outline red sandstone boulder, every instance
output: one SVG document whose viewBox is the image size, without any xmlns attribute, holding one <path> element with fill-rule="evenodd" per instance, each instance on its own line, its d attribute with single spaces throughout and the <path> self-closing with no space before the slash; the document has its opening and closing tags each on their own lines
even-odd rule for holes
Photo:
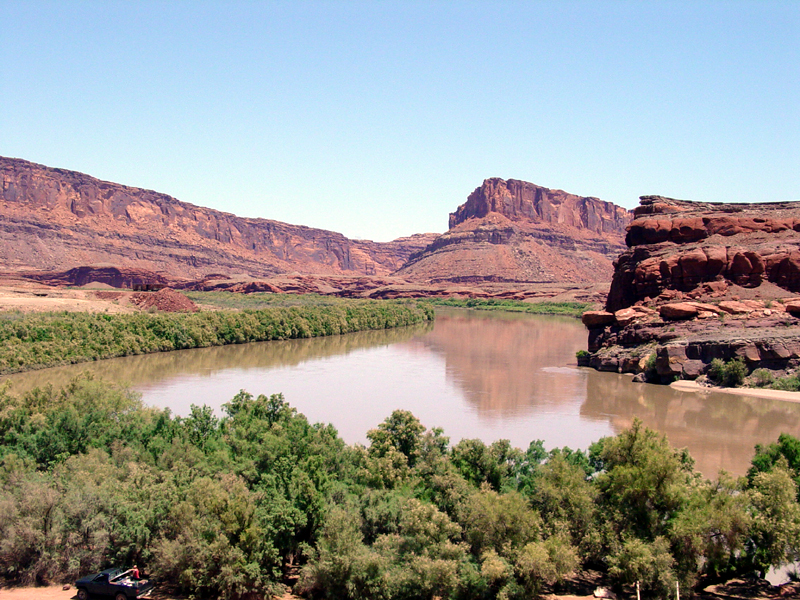
<svg viewBox="0 0 800 600">
<path fill-rule="evenodd" d="M 723 301 L 719 303 L 719 308 L 723 311 L 728 314 L 746 314 L 752 312 L 754 309 L 748 306 L 740 301 Z"/>
<path fill-rule="evenodd" d="M 796 317 L 800 317 L 800 299 L 795 299 L 789 301 L 784 304 L 784 308 L 786 312 Z"/>
<path fill-rule="evenodd" d="M 659 309 L 659 314 L 663 319 L 672 320 L 692 319 L 698 315 L 699 309 L 692 303 L 682 302 L 662 305 Z"/>
<path fill-rule="evenodd" d="M 679 218 L 672 221 L 672 225 L 670 233 L 670 238 L 672 242 L 681 243 L 694 242 L 705 238 L 708 234 L 701 217 L 690 217 L 686 218 Z"/>
<path fill-rule="evenodd" d="M 604 311 L 588 311 L 582 314 L 582 323 L 588 328 L 596 328 L 611 324 L 615 321 L 615 314 Z"/>
<path fill-rule="evenodd" d="M 624 327 L 628 325 L 638 318 L 639 318 L 641 314 L 633 308 L 629 307 L 615 312 L 614 315 L 616 321 L 619 326 Z"/>
<path fill-rule="evenodd" d="M 694 307 L 699 311 L 710 312 L 718 315 L 721 311 L 718 307 L 712 304 L 691 301 L 686 303 Z"/>
</svg>

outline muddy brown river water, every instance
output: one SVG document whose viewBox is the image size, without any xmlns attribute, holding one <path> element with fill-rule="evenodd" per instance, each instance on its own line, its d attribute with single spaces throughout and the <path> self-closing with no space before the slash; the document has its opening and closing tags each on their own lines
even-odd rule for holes
<svg viewBox="0 0 800 600">
<path fill-rule="evenodd" d="M 800 437 L 800 404 L 736 395 L 679 391 L 669 387 L 632 383 L 629 377 L 576 367 L 575 352 L 586 345 L 586 330 L 577 319 L 457 310 L 438 311 L 435 323 L 401 329 L 304 340 L 259 343 L 122 358 L 10 376 L 13 392 L 48 383 L 62 385 L 85 369 L 111 381 L 124 382 L 142 394 L 144 403 L 171 409 L 174 414 L 187 415 L 192 404 L 207 404 L 218 410 L 242 388 L 254 394 L 280 393 L 312 422 L 331 422 L 348 443 L 366 442 L 366 433 L 396 409 L 410 409 L 427 427 L 442 427 L 453 443 L 463 438 L 479 438 L 488 443 L 504 437 L 523 449 L 533 440 L 543 439 L 547 448 L 562 446 L 585 449 L 596 439 L 618 433 L 638 417 L 649 427 L 665 433 L 673 445 L 688 448 L 702 474 L 712 478 L 720 468 L 739 475 L 745 473 L 756 444 L 774 442 L 782 431 Z"/>
</svg>

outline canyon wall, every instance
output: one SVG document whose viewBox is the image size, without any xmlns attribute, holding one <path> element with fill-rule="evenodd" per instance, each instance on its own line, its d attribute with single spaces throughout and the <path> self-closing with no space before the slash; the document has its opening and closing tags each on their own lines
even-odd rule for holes
<svg viewBox="0 0 800 600">
<path fill-rule="evenodd" d="M 779 378 L 800 370 L 800 282 L 800 202 L 744 204 L 691 202 L 656 196 L 643 196 L 626 233 L 627 250 L 618 257 L 605 311 L 589 311 L 582 316 L 588 331 L 588 353 L 581 357 L 581 363 L 599 370 L 636 373 L 637 380 L 670 383 L 676 378 L 693 379 L 708 376 L 713 361 L 740 359 L 750 374 L 757 369 L 769 369 Z"/>
<path fill-rule="evenodd" d="M 102 181 L 78 172 L 50 168 L 23 160 L 0 157 L 0 258 L 6 270 L 65 270 L 84 265 L 110 265 L 161 272 L 174 277 L 200 278 L 211 273 L 236 274 L 261 277 L 290 272 L 371 275 L 387 275 L 402 266 L 412 253 L 419 251 L 435 238 L 436 234 L 423 234 L 386 243 L 350 240 L 339 233 L 265 219 L 242 218 L 232 214 L 192 205 L 158 192 Z"/>
</svg>

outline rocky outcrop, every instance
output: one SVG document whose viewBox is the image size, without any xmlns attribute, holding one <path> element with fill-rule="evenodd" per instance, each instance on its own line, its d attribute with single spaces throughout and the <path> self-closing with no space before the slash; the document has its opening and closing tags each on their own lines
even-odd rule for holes
<svg viewBox="0 0 800 600">
<path fill-rule="evenodd" d="M 637 377 L 666 383 L 676 378 L 694 379 L 707 374 L 712 360 L 742 359 L 750 372 L 761 367 L 786 374 L 800 367 L 800 299 L 793 297 L 800 289 L 800 203 L 730 204 L 697 203 L 654 196 L 643 197 L 625 236 L 628 248 L 616 261 L 614 275 L 605 310 L 586 313 L 582 320 L 589 330 L 588 355 L 582 357 L 583 363 L 600 370 L 637 373 Z"/>
<path fill-rule="evenodd" d="M 122 268 L 107 266 L 83 266 L 60 272 L 48 272 L 42 271 L 18 272 L 14 274 L 18 277 L 35 281 L 52 286 L 83 286 L 92 283 L 101 283 L 116 288 L 121 288 L 145 291 L 157 290 L 175 284 L 161 274 L 142 269 Z"/>
<path fill-rule="evenodd" d="M 709 285 L 723 295 L 730 285 L 756 288 L 767 282 L 791 292 L 800 292 L 800 203 L 730 204 L 698 203 L 671 199 L 658 196 L 644 196 L 626 235 L 628 249 L 617 259 L 606 309 L 613 311 L 642 301 L 647 302 L 671 291 L 691 292 Z"/>
<path fill-rule="evenodd" d="M 548 189 L 528 182 L 512 179 L 489 178 L 485 180 L 450 217 L 449 225 L 450 229 L 470 219 L 486 217 L 491 212 L 501 214 L 513 221 L 522 221 L 555 225 L 564 225 L 599 234 L 609 234 L 624 235 L 626 227 L 630 220 L 629 211 L 612 203 L 602 201 L 593 197 L 582 197 L 559 190 Z"/>
<path fill-rule="evenodd" d="M 707 373 L 714 358 L 724 361 L 741 358 L 750 372 L 759 368 L 787 372 L 800 367 L 800 312 L 794 313 L 789 307 L 800 308 L 800 300 L 789 299 L 783 302 L 748 301 L 713 304 L 694 302 L 668 303 L 657 310 L 636 306 L 612 313 L 595 311 L 584 314 L 583 321 L 589 330 L 589 355 L 583 357 L 583 364 L 605 371 L 646 375 L 647 380 L 667 383 L 677 379 L 695 379 Z M 634 311 L 632 318 L 626 311 Z M 600 312 L 605 318 L 598 318 Z"/>
<path fill-rule="evenodd" d="M 623 237 L 625 228 L 631 218 L 627 210 L 596 198 L 578 196 L 559 190 L 552 190 L 523 181 L 492 178 L 484 181 L 450 217 L 450 229 L 422 251 L 411 256 L 408 264 L 398 271 L 398 275 L 429 282 L 469 282 L 494 281 L 541 282 L 608 281 L 612 274 L 612 260 L 624 250 Z"/>
<path fill-rule="evenodd" d="M 312 273 L 387 275 L 402 266 L 412 254 L 427 246 L 437 235 L 423 234 L 386 243 L 351 240 L 338 233 L 264 219 L 251 219 L 182 202 L 165 194 L 103 181 L 78 172 L 50 168 L 23 160 L 0 157 L 0 258 L 6 270 L 66 270 L 83 265 L 111 264 L 122 269 L 142 269 L 165 274 L 172 277 L 199 278 L 210 273 L 241 274 L 260 277 L 289 272 Z"/>
</svg>

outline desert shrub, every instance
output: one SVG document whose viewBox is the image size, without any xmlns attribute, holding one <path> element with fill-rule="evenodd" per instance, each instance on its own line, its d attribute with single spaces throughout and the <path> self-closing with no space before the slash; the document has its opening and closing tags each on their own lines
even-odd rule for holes
<svg viewBox="0 0 800 600">
<path fill-rule="evenodd" d="M 753 386 L 758 387 L 769 387 L 774 383 L 775 379 L 774 374 L 768 369 L 760 368 L 753 371 L 750 378 Z"/>
<path fill-rule="evenodd" d="M 724 363 L 721 359 L 714 359 L 711 364 L 708 373 L 709 378 L 719 385 L 726 387 L 738 387 L 742 385 L 748 373 L 747 366 L 742 358 L 736 358 Z"/>
<path fill-rule="evenodd" d="M 800 554 L 800 507 L 797 500 L 800 465 L 800 441 L 783 434 L 775 444 L 758 448 L 749 477 L 702 481 L 686 451 L 672 449 L 665 437 L 635 421 L 629 429 L 593 444 L 589 455 L 566 448 L 547 451 L 535 440 L 524 453 L 503 440 L 488 445 L 478 440 L 464 440 L 451 449 L 441 430 L 426 430 L 412 413 L 397 411 L 370 433 L 370 447 L 346 445 L 331 425 L 311 424 L 279 395 L 237 394 L 218 416 L 206 407 L 194 407 L 186 418 L 143 406 L 136 396 L 109 384 L 83 378 L 60 390 L 38 389 L 17 398 L 0 385 L 0 579 L 31 583 L 63 582 L 110 565 L 140 564 L 153 576 L 174 581 L 195 598 L 239 599 L 275 593 L 287 563 L 302 567 L 296 591 L 315 598 L 454 599 L 530 598 L 545 591 L 581 564 L 602 570 L 620 585 L 641 581 L 646 597 L 666 597 L 677 581 L 686 590 L 704 574 L 712 577 L 765 570 Z M 386 470 L 379 476 L 364 475 L 375 465 Z M 243 314 L 242 328 L 253 325 Z"/>
<path fill-rule="evenodd" d="M 593 306 L 589 303 L 575 302 L 555 302 L 551 301 L 531 302 L 503 299 L 482 299 L 478 298 L 460 299 L 455 298 L 437 299 L 424 299 L 423 303 L 439 306 L 444 306 L 482 310 L 497 310 L 511 312 L 522 312 L 531 314 L 552 315 L 560 315 L 578 318 Z"/>
<path fill-rule="evenodd" d="M 770 386 L 773 389 L 788 391 L 800 391 L 800 378 L 797 374 L 789 376 L 775 379 Z"/>
<path fill-rule="evenodd" d="M 645 378 L 648 382 L 652 382 L 657 381 L 658 377 L 656 366 L 657 358 L 657 354 L 654 350 L 648 356 L 645 362 L 644 369 Z"/>
</svg>

